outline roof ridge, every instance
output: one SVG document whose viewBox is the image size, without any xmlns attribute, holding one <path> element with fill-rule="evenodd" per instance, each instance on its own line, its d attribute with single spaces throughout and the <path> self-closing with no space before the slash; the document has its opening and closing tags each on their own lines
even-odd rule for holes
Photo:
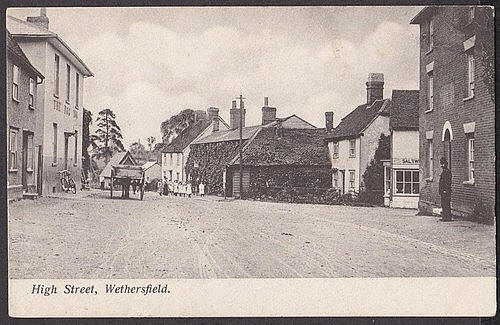
<svg viewBox="0 0 500 325">
<path fill-rule="evenodd" d="M 10 15 L 7 15 L 8 18 L 15 20 L 23 24 L 34 28 L 46 33 L 49 32 L 47 33 L 51 34 L 55 36 L 59 36 L 56 33 L 48 29 L 42 27 L 36 24 L 26 21 Z M 15 33 L 14 35 L 16 35 Z"/>
</svg>

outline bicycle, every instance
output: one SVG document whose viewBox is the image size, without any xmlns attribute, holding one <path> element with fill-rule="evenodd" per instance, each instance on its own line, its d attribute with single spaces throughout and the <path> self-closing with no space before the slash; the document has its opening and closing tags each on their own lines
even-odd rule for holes
<svg viewBox="0 0 500 325">
<path fill-rule="evenodd" d="M 71 175 L 70 171 L 66 170 L 63 170 L 58 172 L 60 179 L 62 189 L 65 193 L 70 191 L 74 194 L 76 194 L 76 184 L 73 179 L 70 175 Z"/>
</svg>

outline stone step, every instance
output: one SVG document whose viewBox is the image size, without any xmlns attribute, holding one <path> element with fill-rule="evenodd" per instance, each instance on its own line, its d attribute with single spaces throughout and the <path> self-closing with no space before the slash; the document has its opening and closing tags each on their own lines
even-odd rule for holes
<svg viewBox="0 0 500 325">
<path fill-rule="evenodd" d="M 26 199 L 36 199 L 38 197 L 38 193 L 27 192 L 23 192 L 23 198 Z"/>
</svg>

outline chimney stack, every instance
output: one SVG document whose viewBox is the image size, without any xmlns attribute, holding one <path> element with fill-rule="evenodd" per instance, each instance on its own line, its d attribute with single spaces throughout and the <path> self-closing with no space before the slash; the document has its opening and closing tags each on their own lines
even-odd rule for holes
<svg viewBox="0 0 500 325">
<path fill-rule="evenodd" d="M 235 130 L 233 129 L 238 129 L 240 124 L 240 108 L 237 108 L 236 100 L 232 100 L 232 107 L 230 110 L 230 129 Z M 246 111 L 243 106 L 241 110 L 243 115 L 242 122 L 242 127 L 245 127 L 245 115 Z"/>
<path fill-rule="evenodd" d="M 41 8 L 40 11 L 40 16 L 31 17 L 27 17 L 27 21 L 31 23 L 35 24 L 46 29 L 48 29 L 49 25 L 49 20 L 47 16 L 46 15 L 46 8 Z"/>
<path fill-rule="evenodd" d="M 383 73 L 369 73 L 368 80 L 366 83 L 367 95 L 367 104 L 370 105 L 376 100 L 381 100 L 383 99 L 383 95 L 384 77 Z"/>
<path fill-rule="evenodd" d="M 219 131 L 219 108 L 213 107 L 209 107 L 207 110 L 208 117 L 211 122 L 213 127 L 212 131 L 215 132 Z"/>
<path fill-rule="evenodd" d="M 264 97 L 264 105 L 262 108 L 262 125 L 265 125 L 275 121 L 276 119 L 276 111 L 277 111 L 276 107 L 269 107 L 268 104 L 268 97 Z"/>
<path fill-rule="evenodd" d="M 331 132 L 333 129 L 333 118 L 334 114 L 332 111 L 329 111 L 325 112 L 325 122 L 326 130 L 327 132 Z"/>
</svg>

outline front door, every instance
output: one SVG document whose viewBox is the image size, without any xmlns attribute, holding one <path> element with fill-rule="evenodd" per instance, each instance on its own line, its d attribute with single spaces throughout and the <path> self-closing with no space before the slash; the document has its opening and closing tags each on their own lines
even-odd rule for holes
<svg viewBox="0 0 500 325">
<path fill-rule="evenodd" d="M 451 171 L 452 163 L 452 157 L 451 142 L 451 138 L 449 130 L 446 130 L 445 132 L 444 141 L 443 146 L 444 144 L 444 156 L 448 163 L 448 166 Z"/>
</svg>

